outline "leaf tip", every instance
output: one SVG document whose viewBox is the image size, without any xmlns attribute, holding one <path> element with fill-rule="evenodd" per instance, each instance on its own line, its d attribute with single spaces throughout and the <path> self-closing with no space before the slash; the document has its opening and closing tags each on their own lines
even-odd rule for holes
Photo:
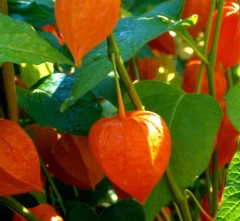
<svg viewBox="0 0 240 221">
<path fill-rule="evenodd" d="M 62 113 L 69 107 L 74 103 L 74 100 L 72 96 L 68 97 L 61 105 L 60 108 L 60 112 L 62 112 Z"/>
</svg>

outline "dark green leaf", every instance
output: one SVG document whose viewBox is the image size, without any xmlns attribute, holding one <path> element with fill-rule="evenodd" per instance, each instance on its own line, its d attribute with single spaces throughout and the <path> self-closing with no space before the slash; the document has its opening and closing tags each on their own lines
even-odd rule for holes
<svg viewBox="0 0 240 221">
<path fill-rule="evenodd" d="M 216 218 L 213 220 L 218 221 L 236 221 L 240 220 L 240 148 L 237 153 L 235 155 L 230 165 L 228 172 L 225 190 L 224 191 L 222 200 L 222 204 L 218 213 L 217 214 Z"/>
<path fill-rule="evenodd" d="M 145 221 L 144 214 L 142 207 L 136 202 L 132 200 L 129 199 L 129 200 L 120 201 L 113 205 L 105 209 L 101 215 L 100 216 L 98 221 Z"/>
<path fill-rule="evenodd" d="M 13 18 L 20 21 L 24 21 L 29 23 L 34 26 L 40 26 L 43 24 L 50 24 L 54 22 L 54 15 L 46 11 L 42 8 L 35 2 L 24 2 L 26 3 L 21 2 L 17 2 L 13 3 L 14 2 L 8 4 L 9 10 L 9 15 Z"/>
<path fill-rule="evenodd" d="M 225 97 L 225 98 L 227 102 L 227 113 L 230 120 L 234 126 L 239 132 L 240 130 L 240 94 L 240 84 L 237 84 L 237 85 L 233 87 L 230 89 Z"/>
<path fill-rule="evenodd" d="M 148 45 L 144 45 L 136 54 L 138 57 L 142 58 L 149 57 L 156 58 L 156 57 L 149 46 Z"/>
<path fill-rule="evenodd" d="M 117 95 L 115 83 L 115 78 L 112 76 L 108 76 L 105 78 L 92 90 L 94 94 L 95 94 L 97 98 L 104 98 L 110 101 L 113 105 L 117 106 L 118 101 L 117 100 Z"/>
<path fill-rule="evenodd" d="M 122 54 L 123 61 L 126 61 L 136 54 L 137 51 L 141 48 L 149 41 L 165 32 L 169 31 L 186 24 L 186 20 L 181 21 L 181 20 L 170 23 L 166 21 L 167 18 L 163 16 L 177 15 L 181 9 L 182 3 L 184 1 L 177 0 L 172 1 L 168 1 L 164 2 L 157 7 L 153 10 L 141 16 L 137 17 L 132 17 L 120 19 L 114 31 L 114 34 Z M 72 91 L 70 95 L 61 106 L 62 110 L 73 104 L 81 96 L 92 88 L 104 78 L 112 69 L 112 64 L 108 61 L 107 56 L 107 46 L 106 42 L 104 42 L 88 54 L 84 57 L 82 66 L 76 70 L 76 77 L 74 86 Z"/>
<path fill-rule="evenodd" d="M 86 204 L 79 202 L 70 202 L 72 203 L 68 203 L 68 211 L 66 221 L 78 221 L 76 220 L 83 221 L 95 221 L 97 220 L 97 216 L 93 209 Z"/>
<path fill-rule="evenodd" d="M 69 64 L 73 64 L 72 62 L 57 51 L 46 41 L 38 35 L 34 29 L 28 24 L 24 22 L 20 22 L 2 14 L 0 14 L 0 63 L 4 62 L 23 63 L 27 63 L 40 64 L 46 62 L 60 62 Z"/>
<path fill-rule="evenodd" d="M 172 138 L 172 150 L 169 168 L 172 172 L 174 178 L 179 189 L 183 190 L 193 183 L 197 176 L 198 176 L 207 168 L 212 152 L 212 148 L 220 123 L 222 115 L 222 112 L 220 107 L 216 101 L 208 95 L 198 94 L 186 94 L 179 89 L 163 83 L 155 81 L 142 81 L 135 85 L 137 91 L 146 109 L 158 113 L 166 122 L 170 130 Z M 173 197 L 166 175 L 165 175 L 155 187 L 145 204 L 144 209 L 147 221 L 152 221 L 153 218 L 162 206 L 166 205 Z M 124 99 L 127 109 L 134 109 L 127 95 Z"/>
<path fill-rule="evenodd" d="M 19 105 L 28 113 L 39 123 L 43 125 L 47 125 L 56 128 L 61 132 L 68 132 L 74 134 L 87 134 L 90 128 L 94 122 L 100 118 L 101 113 L 102 109 L 97 100 L 95 96 L 90 92 L 89 92 L 79 99 L 74 105 L 67 109 L 62 114 L 60 111 L 60 105 L 65 99 L 68 95 L 71 89 L 74 82 L 72 75 L 67 75 L 60 73 L 56 73 L 58 74 L 53 74 L 48 77 L 37 87 L 33 89 L 28 91 L 23 89 L 18 88 L 17 91 Z"/>
</svg>

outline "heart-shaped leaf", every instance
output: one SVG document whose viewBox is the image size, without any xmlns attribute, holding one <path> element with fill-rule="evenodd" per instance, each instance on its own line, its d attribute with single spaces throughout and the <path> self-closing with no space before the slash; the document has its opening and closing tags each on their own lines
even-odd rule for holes
<svg viewBox="0 0 240 221">
<path fill-rule="evenodd" d="M 220 123 L 222 115 L 222 112 L 220 107 L 216 101 L 208 95 L 198 94 L 185 94 L 179 89 L 163 83 L 155 81 L 143 81 L 136 84 L 135 86 L 143 103 L 147 110 L 153 111 L 159 114 L 166 122 L 170 130 L 172 138 L 172 151 L 170 160 L 169 169 L 171 170 L 176 183 L 179 189 L 182 190 L 186 188 L 194 182 L 195 178 L 201 174 L 207 167 L 210 160 L 213 145 Z M 144 207 L 147 221 L 151 221 L 161 207 L 168 203 L 173 197 L 166 174 L 153 190 Z M 134 109 L 128 97 L 126 95 L 124 99 L 127 109 Z"/>
<path fill-rule="evenodd" d="M 231 88 L 230 89 L 225 97 L 225 98 L 227 102 L 227 113 L 229 117 L 230 120 L 237 130 L 240 131 L 240 99 L 239 101 L 240 93 L 240 84 L 237 84 L 237 85 Z"/>
<path fill-rule="evenodd" d="M 68 75 L 61 73 L 57 73 L 49 76 L 42 81 L 40 85 L 37 85 L 34 89 L 28 90 L 17 88 L 18 101 L 20 106 L 28 113 L 40 124 L 49 126 L 58 129 L 59 132 L 66 132 L 79 135 L 87 135 L 90 128 L 95 121 L 100 118 L 101 113 L 102 109 L 95 96 L 90 92 L 86 94 L 75 103 L 71 108 L 67 109 L 64 113 L 60 112 L 60 105 L 65 99 L 68 95 L 71 89 L 74 82 L 72 75 Z"/>
<path fill-rule="evenodd" d="M 99 218 L 99 221 L 124 221 L 145 221 L 144 213 L 142 207 L 136 202 L 130 199 L 127 200 L 121 201 L 120 201 L 105 209 Z"/>
<path fill-rule="evenodd" d="M 74 221 L 78 220 L 85 221 L 94 221 L 98 220 L 98 218 L 96 214 L 92 208 L 88 205 L 81 202 L 68 202 L 67 207 L 68 205 L 68 211 L 67 220 L 70 221 Z"/>
<path fill-rule="evenodd" d="M 20 126 L 13 122 L 8 120 L 0 119 L 0 177 L 2 178 L 0 184 L 0 196 L 5 196 L 19 194 L 27 192 L 36 191 L 42 191 L 41 185 L 40 172 L 40 167 L 38 155 L 35 147 L 30 137 L 26 133 Z"/>
<path fill-rule="evenodd" d="M 229 167 L 226 183 L 226 187 L 225 187 L 222 200 L 222 204 L 219 211 L 216 216 L 215 221 L 230 220 L 239 220 L 240 218 L 240 212 L 239 214 L 240 208 L 240 148 L 237 153 L 235 155 Z"/>
</svg>

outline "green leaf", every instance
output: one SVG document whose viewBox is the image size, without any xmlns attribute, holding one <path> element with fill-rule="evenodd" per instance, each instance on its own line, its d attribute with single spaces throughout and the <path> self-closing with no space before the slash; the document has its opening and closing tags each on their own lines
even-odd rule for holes
<svg viewBox="0 0 240 221">
<path fill-rule="evenodd" d="M 108 76 L 102 80 L 96 87 L 92 89 L 93 92 L 97 98 L 104 98 L 108 100 L 114 105 L 117 107 L 118 102 L 117 99 L 117 94 L 116 89 L 115 80 L 114 76 Z"/>
<path fill-rule="evenodd" d="M 201 60 L 206 64 L 208 64 L 208 60 L 207 59 L 202 53 L 200 48 L 189 32 L 186 29 L 186 27 L 195 25 L 196 21 L 197 15 L 194 15 L 190 17 L 186 21 L 185 26 L 183 25 L 179 27 L 177 27 L 174 31 L 186 41 L 189 45 L 195 51 L 196 55 L 198 55 Z"/>
<path fill-rule="evenodd" d="M 47 62 L 39 65 L 35 65 L 27 63 L 23 63 L 19 65 L 21 78 L 28 88 L 32 87 L 38 80 L 45 76 L 52 74 L 54 68 L 52 63 L 47 63 Z"/>
<path fill-rule="evenodd" d="M 89 92 L 79 99 L 74 105 L 69 108 L 63 113 L 60 112 L 60 105 L 65 99 L 72 87 L 74 80 L 71 75 L 66 75 L 61 73 L 57 73 L 51 75 L 44 79 L 42 83 L 38 86 L 31 90 L 17 89 L 18 100 L 20 107 L 24 109 L 28 113 L 41 125 L 47 125 L 57 129 L 61 132 L 66 132 L 79 135 L 86 135 L 94 122 L 100 118 L 101 113 L 102 109 L 95 96 L 90 92 Z"/>
<path fill-rule="evenodd" d="M 239 132 L 240 130 L 240 99 L 239 101 L 240 93 L 240 84 L 237 84 L 237 85 L 229 89 L 229 90 L 225 98 L 227 102 L 227 114 L 230 120 L 234 126 Z"/>
<path fill-rule="evenodd" d="M 198 176 L 207 168 L 212 152 L 212 148 L 220 123 L 222 116 L 222 112 L 220 107 L 214 99 L 208 95 L 202 94 L 186 94 L 178 88 L 156 81 L 143 81 L 134 85 L 140 97 L 142 102 L 146 109 L 158 113 L 164 119 L 170 129 L 172 140 L 172 151 L 169 166 L 178 187 L 182 191 L 193 183 L 197 176 Z M 152 221 L 153 218 L 162 206 L 166 205 L 173 197 L 166 174 L 155 187 L 145 204 L 144 209 L 147 221 Z M 124 96 L 125 107 L 128 109 L 134 109 L 128 97 Z"/>
<path fill-rule="evenodd" d="M 84 221 L 95 221 L 97 220 L 97 216 L 96 214 L 91 207 L 88 206 L 88 205 L 81 202 L 72 202 L 67 204 L 68 208 L 67 221 L 75 221 L 79 220 Z"/>
<path fill-rule="evenodd" d="M 229 168 L 226 182 L 226 186 L 224 190 L 222 201 L 222 204 L 219 211 L 216 216 L 215 221 L 236 221 L 240 220 L 240 148 L 232 160 L 230 165 Z"/>
<path fill-rule="evenodd" d="M 0 14 L 0 63 L 4 62 L 23 63 L 27 63 L 40 64 L 46 62 L 59 62 L 66 63 L 72 65 L 73 63 L 69 59 L 65 57 L 53 48 L 49 43 L 39 36 L 33 28 L 28 24 L 24 22 L 20 22 L 2 14 Z"/>
<path fill-rule="evenodd" d="M 54 14 L 50 13 L 46 11 L 35 2 L 10 2 L 8 5 L 9 12 L 9 16 L 10 16 L 15 19 L 20 21 L 24 21 L 29 23 L 34 26 L 39 26 L 43 24 L 46 24 L 53 23 L 55 19 L 54 18 Z"/>
<path fill-rule="evenodd" d="M 105 209 L 101 215 L 100 216 L 98 221 L 145 221 L 144 214 L 142 207 L 136 202 L 130 199 L 127 200 L 121 201 L 120 201 Z"/>
<path fill-rule="evenodd" d="M 123 61 L 126 61 L 136 54 L 139 49 L 143 47 L 146 43 L 158 36 L 166 32 L 186 24 L 187 20 L 179 20 L 169 24 L 166 20 L 168 15 L 178 14 L 181 7 L 183 1 L 176 0 L 164 2 L 157 7 L 153 10 L 141 16 L 137 16 L 121 19 L 119 21 L 114 31 L 114 34 L 122 55 Z M 69 106 L 73 104 L 80 97 L 85 93 L 95 86 L 112 70 L 112 64 L 108 60 L 107 50 L 107 46 L 106 42 L 104 42 L 94 49 L 84 57 L 82 66 L 76 70 L 76 77 L 74 86 L 72 91 L 68 98 L 64 102 L 61 107 L 62 111 Z"/>
</svg>

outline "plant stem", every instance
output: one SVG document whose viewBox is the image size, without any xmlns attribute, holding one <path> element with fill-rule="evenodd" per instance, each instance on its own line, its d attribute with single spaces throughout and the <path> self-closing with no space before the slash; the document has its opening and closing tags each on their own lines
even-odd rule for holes
<svg viewBox="0 0 240 221">
<path fill-rule="evenodd" d="M 188 195 L 189 194 L 196 204 L 201 211 L 208 220 L 213 221 L 213 218 L 210 216 L 209 215 L 202 207 L 194 195 L 191 191 L 186 189 L 185 191 Z"/>
<path fill-rule="evenodd" d="M 180 211 L 177 204 L 174 202 L 173 203 L 174 207 L 179 219 L 179 221 L 183 221 Z"/>
<path fill-rule="evenodd" d="M 160 211 L 162 215 L 166 221 L 171 221 L 169 216 L 168 216 L 164 210 L 165 209 L 161 209 L 161 211 Z"/>
<path fill-rule="evenodd" d="M 208 198 L 209 206 L 211 209 L 212 201 L 212 187 L 210 175 L 210 168 L 208 167 L 205 172 L 205 177 L 207 190 L 207 194 Z"/>
<path fill-rule="evenodd" d="M 6 95 L 7 104 L 8 112 L 8 118 L 15 122 L 18 123 L 19 119 L 18 110 L 17 100 L 15 84 L 15 78 L 13 64 L 9 62 L 7 62 L 2 64 L 2 71 L 4 88 Z M 8 13 L 8 9 L 7 0 L 0 0 L 0 13 L 7 15 Z"/>
<path fill-rule="evenodd" d="M 0 12 L 3 14 L 7 15 L 8 13 L 8 5 L 7 0 L 0 0 Z"/>
<path fill-rule="evenodd" d="M 216 60 L 216 55 L 218 44 L 220 32 L 221 26 L 222 16 L 223 12 L 223 8 L 224 0 L 219 0 L 218 12 L 217 15 L 216 22 L 214 30 L 214 36 L 213 34 L 212 44 L 208 59 L 209 60 L 209 64 L 207 67 L 208 82 L 209 92 L 213 97 L 215 97 L 214 84 L 214 71 Z"/>
<path fill-rule="evenodd" d="M 126 118 L 125 110 L 124 107 L 123 100 L 122 96 L 119 82 L 119 78 L 116 66 L 115 57 L 115 53 L 112 53 L 112 57 L 111 55 L 113 66 L 115 79 L 115 83 L 117 92 L 118 104 L 118 110 L 120 118 Z"/>
<path fill-rule="evenodd" d="M 201 52 L 198 46 L 195 42 L 191 35 L 187 31 L 183 33 L 180 31 L 176 30 L 176 31 L 178 35 L 179 36 L 186 41 L 189 45 L 202 60 L 205 64 L 208 64 L 208 60 L 206 58 Z"/>
<path fill-rule="evenodd" d="M 227 78 L 228 88 L 231 88 L 233 85 L 232 72 L 231 68 L 228 68 L 227 71 Z"/>
<path fill-rule="evenodd" d="M 158 213 L 155 217 L 157 221 L 162 221 L 162 220 L 159 214 Z"/>
<path fill-rule="evenodd" d="M 131 81 L 127 71 L 122 60 L 119 47 L 118 46 L 113 34 L 112 34 L 107 38 L 108 46 L 108 53 L 110 57 L 113 54 L 111 53 L 115 53 L 115 57 L 116 65 L 118 72 L 122 80 L 127 92 L 135 107 L 135 109 L 144 111 L 144 108 L 138 95 Z"/>
<path fill-rule="evenodd" d="M 209 65 L 207 66 L 208 84 L 209 88 L 209 92 L 211 96 L 215 97 L 214 82 L 214 71 L 216 60 L 216 56 L 219 38 L 221 26 L 223 11 L 224 0 L 219 0 L 218 3 L 218 11 L 216 19 L 216 23 L 215 25 L 213 38 L 212 40 L 212 44 L 208 59 L 209 59 Z M 212 159 L 212 164 L 213 168 L 212 173 L 213 192 L 212 203 L 211 214 L 213 217 L 216 213 L 218 209 L 218 148 L 216 145 L 216 148 L 213 154 Z"/>
<path fill-rule="evenodd" d="M 172 190 L 176 201 L 177 206 L 178 206 L 183 220 L 186 221 L 192 221 L 192 219 L 189 208 L 188 203 L 187 197 L 182 193 L 177 185 L 170 169 L 168 168 L 167 167 L 166 174 L 167 177 Z"/>
<path fill-rule="evenodd" d="M 216 0 L 212 0 L 211 2 L 210 13 L 209 11 L 208 21 L 205 33 L 204 43 L 203 52 L 204 57 L 207 57 L 208 49 L 209 40 L 212 26 L 213 16 L 214 11 L 216 6 Z M 202 80 L 204 67 L 205 66 L 205 62 L 202 61 L 199 69 L 198 80 L 197 89 L 197 93 L 200 93 L 201 91 Z"/>
<path fill-rule="evenodd" d="M 40 158 L 40 162 L 41 168 L 45 176 L 53 190 L 53 192 L 62 211 L 64 216 L 65 216 L 67 211 L 66 210 L 65 206 L 64 206 L 62 198 L 56 186 L 47 169 L 45 165 L 41 159 Z"/>
<path fill-rule="evenodd" d="M 137 65 L 136 57 L 134 56 L 132 59 L 132 60 L 134 71 L 135 80 L 140 81 L 138 80 L 142 80 L 140 78 L 139 71 Z"/>
<path fill-rule="evenodd" d="M 214 217 L 218 209 L 218 191 L 219 187 L 218 182 L 219 182 L 218 175 L 218 148 L 216 145 L 216 148 L 213 154 L 212 159 L 212 179 L 213 187 L 212 196 L 212 200 L 211 215 Z"/>
<path fill-rule="evenodd" d="M 15 83 L 14 76 L 15 78 L 13 64 L 9 62 L 7 62 L 2 64 L 2 72 L 4 85 L 6 96 L 7 101 L 8 115 L 9 119 L 10 119 L 16 123 L 18 123 L 19 119 L 18 110 L 17 100 Z"/>
<path fill-rule="evenodd" d="M 15 212 L 16 212 L 25 218 L 30 221 L 41 221 L 41 219 L 39 218 L 34 214 L 26 208 L 16 200 L 12 197 L 10 196 L 6 196 L 4 197 L 0 197 L 0 203 L 1 203 L 9 208 Z"/>
</svg>

